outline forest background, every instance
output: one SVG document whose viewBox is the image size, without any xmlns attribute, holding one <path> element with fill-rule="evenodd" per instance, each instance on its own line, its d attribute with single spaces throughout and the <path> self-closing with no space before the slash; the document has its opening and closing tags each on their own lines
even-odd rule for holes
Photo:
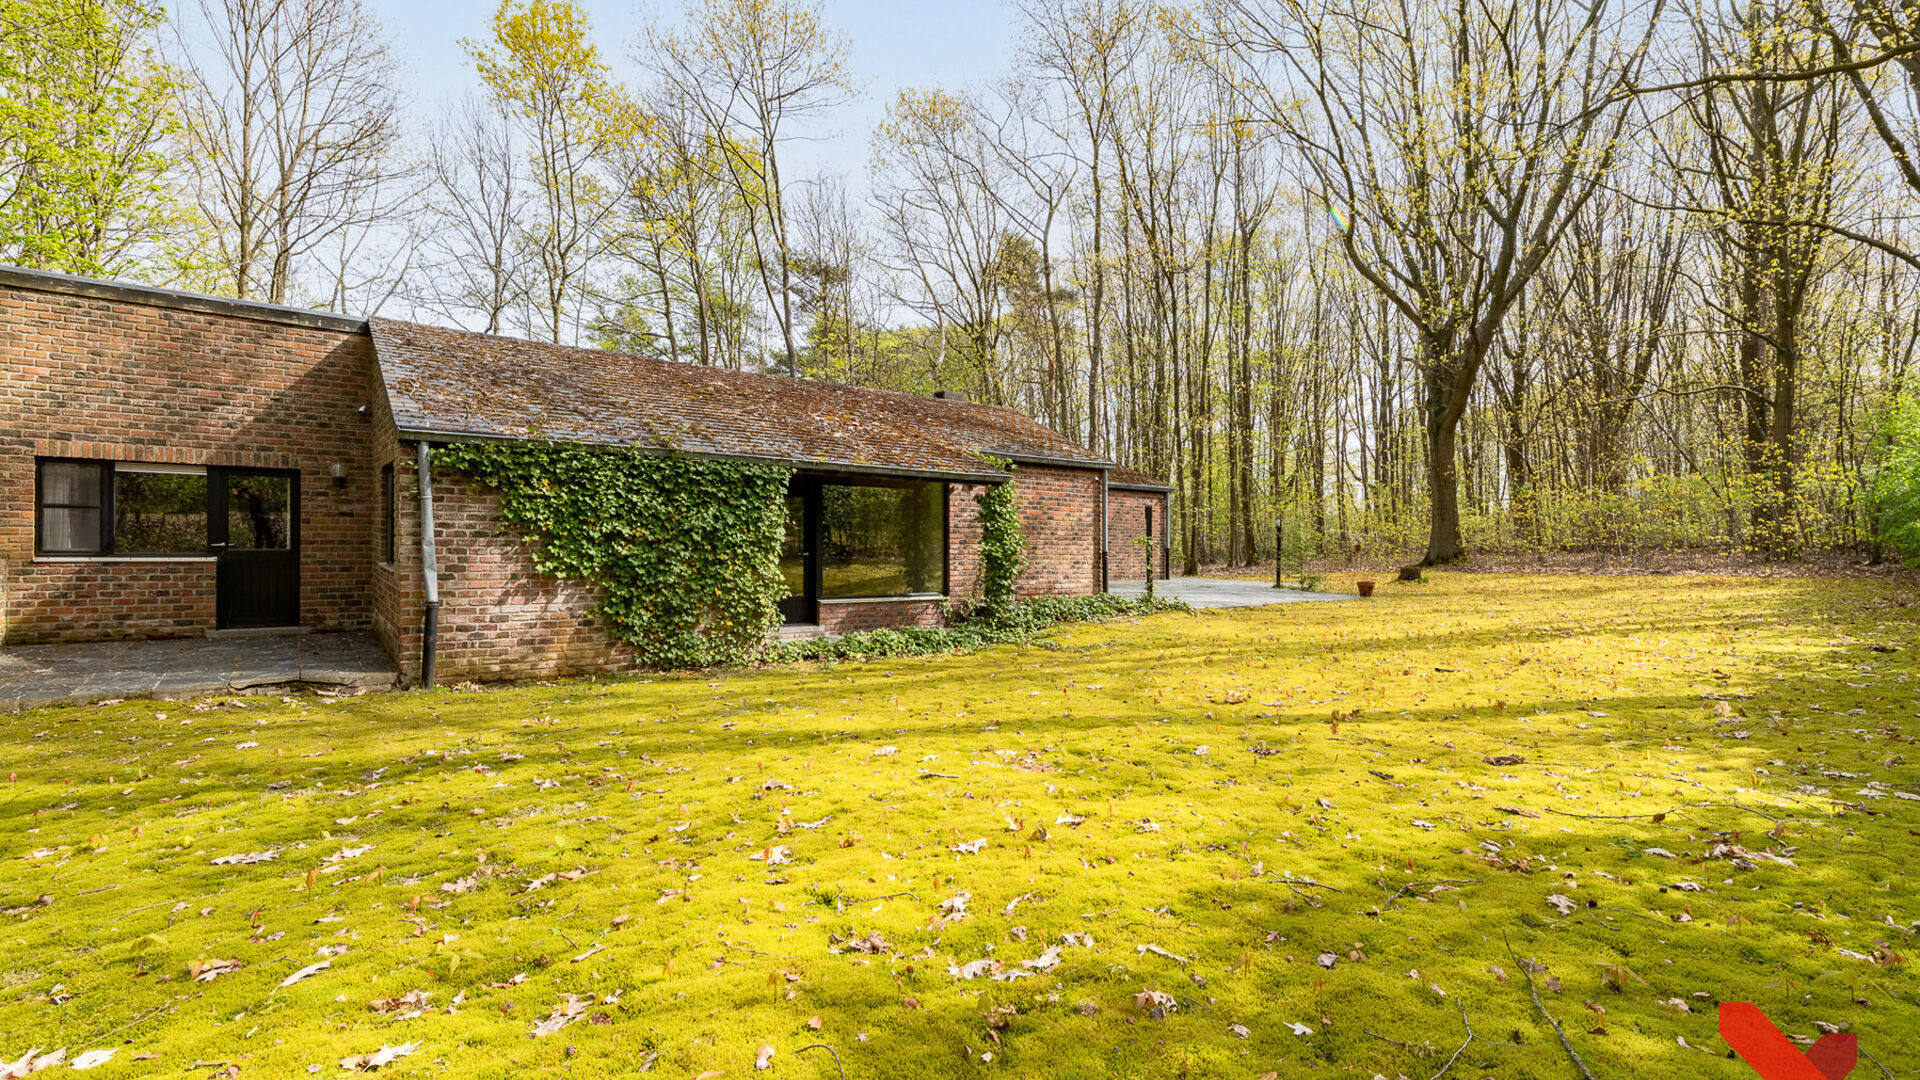
<svg viewBox="0 0 1920 1080">
<path fill-rule="evenodd" d="M 966 84 L 902 89 L 885 99 L 858 179 L 820 169 L 805 151 L 868 91 L 849 61 L 849 31 L 808 0 L 690 0 L 683 10 L 643 10 L 637 37 L 607 41 L 570 0 L 502 0 L 485 34 L 459 41 L 481 89 L 432 115 L 407 99 L 395 42 L 360 0 L 187 0 L 174 12 L 144 0 L 0 0 L 0 262 L 362 314 L 378 313 L 715 365 L 919 393 L 945 388 L 1028 413 L 1101 453 L 1173 483 L 1176 565 L 1191 571 L 1284 559 L 1452 562 L 1473 551 L 1536 558 L 1692 553 L 1793 565 L 1920 557 L 1920 413 L 1911 402 L 1920 319 L 1919 13 L 1893 0 L 1598 0 L 1566 3 L 1337 0 L 1021 0 L 1005 66 Z"/>
</svg>

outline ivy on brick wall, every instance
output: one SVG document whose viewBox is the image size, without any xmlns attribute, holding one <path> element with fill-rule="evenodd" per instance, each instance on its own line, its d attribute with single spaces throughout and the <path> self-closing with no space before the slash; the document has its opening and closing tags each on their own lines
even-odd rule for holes
<svg viewBox="0 0 1920 1080">
<path fill-rule="evenodd" d="M 987 487 L 975 495 L 981 528 L 980 563 L 981 614 L 989 619 L 1003 618 L 1013 611 L 1017 583 L 1027 564 L 1026 541 L 1019 517 L 1018 495 L 1012 481 Z M 1011 473 L 1015 468 L 1011 462 L 989 456 L 988 462 Z"/>
<path fill-rule="evenodd" d="M 699 459 L 676 453 L 653 453 L 548 442 L 452 444 L 435 452 L 440 467 L 470 476 L 501 494 L 501 521 L 527 539 L 535 566 L 544 573 L 600 587 L 604 594 L 595 609 L 614 638 L 635 648 L 639 661 L 660 669 L 742 664 L 759 655 L 779 617 L 778 602 L 788 591 L 778 566 L 786 519 L 785 494 L 791 472 L 783 467 Z"/>
</svg>

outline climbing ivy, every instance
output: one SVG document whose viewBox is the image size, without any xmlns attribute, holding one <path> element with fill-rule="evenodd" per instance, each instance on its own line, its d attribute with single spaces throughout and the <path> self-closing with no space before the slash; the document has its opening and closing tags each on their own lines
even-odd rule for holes
<svg viewBox="0 0 1920 1080">
<path fill-rule="evenodd" d="M 1037 597 L 1016 603 L 1002 617 L 963 619 L 949 626 L 888 628 L 775 644 L 762 659 L 772 662 L 859 660 L 891 657 L 966 653 L 999 644 L 1039 642 L 1044 647 L 1055 647 L 1044 641 L 1046 633 L 1059 625 L 1192 609 L 1181 600 L 1150 597 L 1127 598 L 1111 594 L 1070 597 Z"/>
<path fill-rule="evenodd" d="M 1010 481 L 989 486 L 975 495 L 981 529 L 980 552 L 980 614 L 989 619 L 1005 617 L 1013 609 L 1017 583 L 1027 563 L 1026 542 L 1019 518 L 1018 495 Z M 988 456 L 990 463 L 1011 473 L 1015 468 L 1012 462 Z"/>
<path fill-rule="evenodd" d="M 616 639 L 633 647 L 641 663 L 658 668 L 704 667 L 745 662 L 759 655 L 779 618 L 778 601 L 788 592 L 777 563 L 784 534 L 789 470 L 774 466 L 700 459 L 673 452 L 659 453 L 543 442 L 453 444 L 436 452 L 443 467 L 469 476 L 501 493 L 500 519 L 527 539 L 535 566 L 542 572 L 600 587 L 604 594 L 594 610 Z"/>
</svg>

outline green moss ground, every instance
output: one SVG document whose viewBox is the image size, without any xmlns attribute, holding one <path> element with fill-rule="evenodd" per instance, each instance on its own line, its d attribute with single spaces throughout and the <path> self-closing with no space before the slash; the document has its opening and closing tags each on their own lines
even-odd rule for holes
<svg viewBox="0 0 1920 1080">
<path fill-rule="evenodd" d="M 1438 574 L 1361 602 L 1180 615 L 1064 629 L 1045 647 L 1006 647 L 975 655 L 666 679 L 358 697 L 121 704 L 0 716 L 0 908 L 16 910 L 0 923 L 0 1059 L 38 1047 L 119 1048 L 95 1077 L 182 1075 L 196 1062 L 228 1062 L 246 1076 L 338 1074 L 343 1056 L 418 1042 L 382 1073 L 472 1077 L 665 1075 L 751 1075 L 757 1046 L 776 1047 L 771 1076 L 834 1077 L 831 1045 L 852 1077 L 1434 1076 L 1473 1030 L 1447 1077 L 1572 1077 L 1578 1073 L 1530 1000 L 1522 963 L 1537 960 L 1540 998 L 1597 1077 L 1751 1077 L 1716 1036 L 1715 1002 L 1751 999 L 1794 1035 L 1839 1024 L 1895 1076 L 1920 1073 L 1920 988 L 1911 969 L 1920 847 L 1916 608 L 1904 583 L 1806 580 L 1507 578 Z M 1070 933 L 1092 935 L 1033 978 L 959 980 L 949 968 L 988 958 L 1014 970 Z M 568 993 L 593 998 L 577 1022 L 543 1038 L 531 1032 Z M 418 990 L 431 994 L 421 1015 L 379 1014 L 368 1003 Z M 1179 1002 L 1164 1019 L 1137 1010 L 1133 995 L 1150 988 Z M 1717 834 L 1752 853 L 1752 870 L 1708 855 Z M 878 932 L 893 951 L 867 956 L 833 944 Z M 188 965 L 233 958 L 246 966 L 202 982 Z M 937 905 L 964 891 L 970 915 L 942 926 Z M 266 851 L 273 861 L 215 866 L 215 857 Z M 326 957 L 332 966 L 283 989 L 283 978 Z M 785 866 L 753 859 L 775 845 L 792 851 Z"/>
</svg>

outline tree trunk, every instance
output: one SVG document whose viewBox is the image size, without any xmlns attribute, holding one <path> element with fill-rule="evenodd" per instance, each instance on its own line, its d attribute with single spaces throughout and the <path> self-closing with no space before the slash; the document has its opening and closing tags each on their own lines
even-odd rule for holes
<svg viewBox="0 0 1920 1080">
<path fill-rule="evenodd" d="M 1456 355 L 1449 341 L 1428 341 L 1423 348 L 1426 355 L 1424 419 L 1428 465 L 1428 491 L 1431 514 L 1429 544 L 1421 565 L 1435 566 L 1458 561 L 1465 556 L 1459 513 L 1458 428 L 1466 403 L 1462 398 L 1462 385 L 1470 391 L 1472 380 L 1465 372 L 1477 372 L 1477 357 Z"/>
<path fill-rule="evenodd" d="M 1429 544 L 1421 565 L 1435 566 L 1457 561 L 1465 556 L 1459 521 L 1457 457 L 1457 421 L 1443 424 L 1437 417 L 1429 420 L 1427 431 L 1429 498 L 1432 509 Z"/>
<path fill-rule="evenodd" d="M 1088 405 L 1088 446 L 1097 456 L 1103 451 L 1112 456 L 1112 447 L 1103 445 L 1103 431 L 1100 422 L 1104 405 L 1101 386 L 1103 350 L 1102 325 L 1104 298 L 1104 268 L 1102 264 L 1103 188 L 1100 172 L 1101 139 L 1096 132 L 1092 140 L 1092 264 L 1091 303 L 1087 310 L 1089 342 Z"/>
</svg>

